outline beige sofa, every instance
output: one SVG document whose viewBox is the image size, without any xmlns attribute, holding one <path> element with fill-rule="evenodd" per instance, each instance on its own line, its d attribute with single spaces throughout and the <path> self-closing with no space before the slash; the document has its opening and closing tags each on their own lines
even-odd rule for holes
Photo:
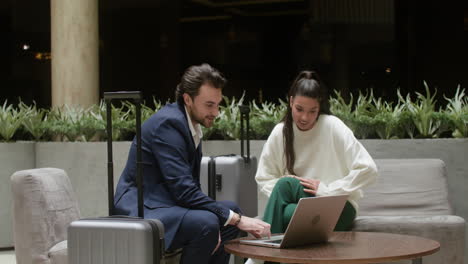
<svg viewBox="0 0 468 264">
<path fill-rule="evenodd" d="M 465 220 L 456 215 L 451 205 L 445 165 L 443 161 L 438 159 L 375 159 L 379 172 L 377 183 L 365 189 L 365 197 L 359 201 L 360 208 L 358 216 L 354 224 L 354 231 L 366 231 L 396 233 L 420 236 L 433 239 L 440 242 L 441 246 L 440 251 L 424 258 L 423 263 L 428 264 L 463 264 L 465 239 Z"/>
<path fill-rule="evenodd" d="M 444 161 L 437 159 L 375 159 L 379 173 L 378 181 L 364 190 L 364 197 L 358 202 L 360 207 L 359 212 L 354 224 L 354 231 L 386 232 L 421 236 L 439 241 L 441 245 L 440 251 L 432 255 L 423 258 L 423 264 L 463 264 L 464 256 L 465 232 L 465 220 L 456 215 L 451 205 L 449 192 L 447 184 L 447 177 Z M 263 215 L 263 211 L 266 204 L 267 198 L 259 192 L 259 215 Z M 394 263 L 411 263 L 411 261 L 391 262 Z"/>
</svg>

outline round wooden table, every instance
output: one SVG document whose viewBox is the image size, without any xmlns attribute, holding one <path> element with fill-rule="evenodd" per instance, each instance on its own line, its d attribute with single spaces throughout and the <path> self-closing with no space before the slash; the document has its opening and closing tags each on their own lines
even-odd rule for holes
<svg viewBox="0 0 468 264">
<path fill-rule="evenodd" d="M 385 233 L 371 232 L 335 232 L 327 243 L 319 243 L 295 248 L 285 249 L 279 249 L 241 244 L 237 241 L 247 238 L 241 238 L 230 241 L 224 245 L 226 251 L 237 256 L 248 258 L 261 259 L 267 261 L 291 263 L 328 264 L 332 263 L 339 264 L 351 264 L 388 262 L 407 259 L 412 259 L 414 264 L 418 264 L 422 263 L 422 256 L 430 255 L 438 251 L 440 247 L 439 242 L 433 240 L 415 236 Z"/>
</svg>

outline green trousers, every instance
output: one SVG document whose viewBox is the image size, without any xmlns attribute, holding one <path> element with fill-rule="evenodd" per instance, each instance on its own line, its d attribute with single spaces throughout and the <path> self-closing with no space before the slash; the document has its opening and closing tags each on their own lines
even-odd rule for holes
<svg viewBox="0 0 468 264">
<path fill-rule="evenodd" d="M 267 204 L 264 215 L 263 220 L 271 225 L 271 233 L 284 233 L 294 212 L 300 198 L 309 197 L 313 196 L 303 191 L 304 187 L 301 185 L 299 180 L 291 177 L 282 177 L 276 184 L 272 192 Z M 348 231 L 352 228 L 352 224 L 356 216 L 356 211 L 352 205 L 347 201 L 339 219 L 335 227 L 334 231 Z"/>
</svg>

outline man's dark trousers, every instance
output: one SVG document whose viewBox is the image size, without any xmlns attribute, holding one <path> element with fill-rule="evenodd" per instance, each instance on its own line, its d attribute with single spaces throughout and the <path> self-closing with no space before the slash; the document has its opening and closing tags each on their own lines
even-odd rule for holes
<svg viewBox="0 0 468 264">
<path fill-rule="evenodd" d="M 180 263 L 186 264 L 190 263 L 225 264 L 229 263 L 229 254 L 225 252 L 224 247 L 225 242 L 237 237 L 239 233 L 239 229 L 237 227 L 230 225 L 223 226 L 224 223 L 220 224 L 219 219 L 216 215 L 209 211 L 199 210 L 189 210 L 185 216 L 171 246 L 171 249 L 183 248 L 183 251 Z M 219 201 L 236 213 L 240 212 L 239 207 L 234 202 L 228 201 Z M 217 251 L 213 254 L 212 253 L 218 242 L 219 234 L 221 232 L 221 244 Z"/>
</svg>

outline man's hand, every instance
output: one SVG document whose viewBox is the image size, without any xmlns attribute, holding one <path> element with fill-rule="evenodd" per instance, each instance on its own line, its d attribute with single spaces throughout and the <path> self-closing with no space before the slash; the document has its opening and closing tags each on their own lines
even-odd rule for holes
<svg viewBox="0 0 468 264">
<path fill-rule="evenodd" d="M 238 228 L 251 234 L 257 238 L 266 237 L 264 236 L 271 237 L 270 224 L 267 223 L 259 219 L 249 217 L 245 216 L 242 216 L 239 223 L 237 225 Z M 234 223 L 239 219 L 239 215 L 237 214 L 233 217 Z"/>
<path fill-rule="evenodd" d="M 218 242 L 215 248 L 212 252 L 211 255 L 213 255 L 218 249 L 221 243 L 221 234 L 219 231 Z"/>
</svg>

